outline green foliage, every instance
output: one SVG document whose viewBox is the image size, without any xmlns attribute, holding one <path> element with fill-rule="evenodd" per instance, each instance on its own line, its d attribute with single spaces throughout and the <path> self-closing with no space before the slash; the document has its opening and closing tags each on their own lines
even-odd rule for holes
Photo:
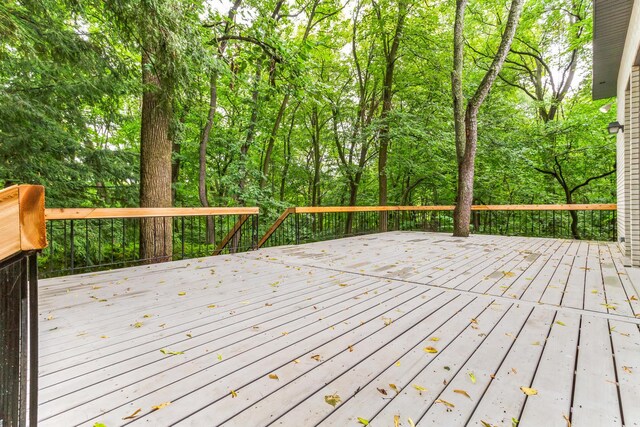
<svg viewBox="0 0 640 427">
<path fill-rule="evenodd" d="M 142 42 L 153 45 L 157 75 L 172 82 L 174 162 L 179 171 L 174 182 L 176 206 L 198 206 L 199 142 L 207 120 L 211 75 L 217 72 L 217 107 L 206 155 L 206 174 L 209 199 L 213 206 L 260 205 L 271 220 L 286 206 L 311 204 L 316 170 L 319 205 L 347 205 L 357 175 L 357 204 L 377 204 L 377 160 L 384 61 L 384 43 L 392 38 L 397 0 L 379 1 L 379 17 L 371 0 L 357 0 L 347 4 L 333 0 L 244 1 L 240 6 L 223 56 L 218 50 L 229 10 L 210 2 L 150 1 L 79 2 L 50 0 L 17 2 L 9 0 L 0 7 L 0 186 L 18 182 L 46 184 L 49 206 L 136 206 L 138 201 L 141 76 L 140 66 Z M 589 44 L 591 33 L 590 3 L 572 2 L 581 19 L 570 20 L 563 0 L 538 0 L 527 4 L 508 64 L 480 113 L 475 202 L 496 204 L 564 202 L 566 196 L 555 178 L 538 170 L 554 170 L 558 162 L 571 189 L 611 169 L 615 161 L 614 141 L 604 131 L 614 113 L 601 113 L 589 96 Z M 450 82 L 453 10 L 451 2 L 411 2 L 394 75 L 393 107 L 386 120 L 390 137 L 388 169 L 390 204 L 454 204 L 456 170 Z M 475 88 L 498 44 L 501 2 L 472 2 L 467 19 L 466 83 Z M 590 181 L 573 194 L 575 202 L 610 202 L 615 200 L 615 176 Z M 551 78 L 558 87 L 558 73 L 576 51 L 576 74 L 562 99 L 553 96 Z M 545 91 L 538 99 L 527 94 L 535 92 L 527 70 L 539 66 L 533 54 L 539 54 L 550 66 L 541 73 Z M 286 96 L 287 102 L 270 157 L 268 177 L 261 176 L 274 121 Z M 558 112 L 552 120 L 543 120 L 540 111 L 555 106 Z"/>
</svg>

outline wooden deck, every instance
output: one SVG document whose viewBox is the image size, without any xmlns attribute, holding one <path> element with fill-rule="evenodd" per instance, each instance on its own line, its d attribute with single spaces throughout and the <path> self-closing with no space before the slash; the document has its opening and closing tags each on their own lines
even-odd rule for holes
<svg viewBox="0 0 640 427">
<path fill-rule="evenodd" d="M 270 248 L 250 253 L 215 257 L 41 281 L 40 293 L 40 376 L 39 417 L 41 426 L 118 425 L 264 426 L 358 426 L 358 416 L 374 426 L 451 426 L 476 425 L 523 426 L 640 426 L 640 304 L 638 292 L 615 244 L 536 238 L 481 236 L 459 239 L 446 234 L 394 232 L 291 247 Z"/>
</svg>

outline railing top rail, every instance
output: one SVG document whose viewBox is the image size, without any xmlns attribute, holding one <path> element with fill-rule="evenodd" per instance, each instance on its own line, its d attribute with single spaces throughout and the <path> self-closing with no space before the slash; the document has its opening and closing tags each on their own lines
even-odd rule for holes
<svg viewBox="0 0 640 427">
<path fill-rule="evenodd" d="M 293 208 L 295 213 L 327 213 L 350 212 L 362 212 L 401 211 L 452 211 L 456 207 L 452 205 L 443 205 L 441 206 L 335 206 L 313 207 L 297 207 Z M 584 210 L 589 211 L 612 210 L 616 210 L 617 204 L 535 204 L 531 205 L 472 205 L 472 211 L 542 211 L 565 210 Z"/>
<path fill-rule="evenodd" d="M 216 208 L 54 208 L 46 209 L 45 214 L 46 220 L 68 220 L 91 219 L 132 218 L 156 217 L 197 216 L 251 215 L 259 213 L 259 207 L 214 207 Z"/>
<path fill-rule="evenodd" d="M 20 252 L 43 249 L 47 245 L 44 215 L 44 187 L 33 185 L 17 185 L 0 190 L 0 261 Z"/>
</svg>

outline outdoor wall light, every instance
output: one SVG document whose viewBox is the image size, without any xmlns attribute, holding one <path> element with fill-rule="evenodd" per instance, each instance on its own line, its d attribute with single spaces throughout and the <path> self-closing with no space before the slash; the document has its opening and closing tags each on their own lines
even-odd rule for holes
<svg viewBox="0 0 640 427">
<path fill-rule="evenodd" d="M 624 132 L 624 125 L 622 125 L 618 122 L 617 121 L 609 123 L 608 127 L 607 127 L 609 134 L 616 134 L 620 132 Z"/>
</svg>

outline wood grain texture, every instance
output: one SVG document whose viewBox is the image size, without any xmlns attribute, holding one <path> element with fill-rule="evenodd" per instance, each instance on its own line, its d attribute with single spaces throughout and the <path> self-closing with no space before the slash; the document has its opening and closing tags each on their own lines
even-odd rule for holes
<svg viewBox="0 0 640 427">
<path fill-rule="evenodd" d="M 255 207 L 239 207 L 237 208 L 50 208 L 45 210 L 45 216 L 47 220 L 95 219 L 116 218 L 166 217 L 193 216 L 213 216 L 236 215 L 250 215 L 259 213 L 259 208 Z"/>
<path fill-rule="evenodd" d="M 601 210 L 608 211 L 612 211 L 616 210 L 616 204 L 546 204 L 544 205 L 472 205 L 472 211 L 551 211 L 558 210 L 563 211 L 576 210 L 597 211 Z M 456 206 L 450 205 L 444 205 L 440 206 L 342 206 L 320 207 L 295 207 L 295 213 L 322 213 L 345 212 L 367 212 L 374 211 L 378 212 L 387 211 L 453 211 Z"/>
<path fill-rule="evenodd" d="M 44 216 L 44 190 L 43 186 L 25 185 L 10 187 L 0 191 L 0 260 L 4 259 L 21 251 L 37 250 L 45 248 L 47 244 Z"/>
</svg>

